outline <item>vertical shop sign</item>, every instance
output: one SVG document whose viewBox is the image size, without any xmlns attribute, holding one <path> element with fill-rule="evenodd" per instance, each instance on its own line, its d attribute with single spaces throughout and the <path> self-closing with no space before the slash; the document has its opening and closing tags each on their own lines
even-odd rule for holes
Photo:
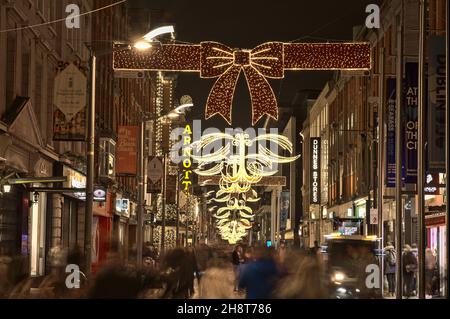
<svg viewBox="0 0 450 319">
<path fill-rule="evenodd" d="M 311 204 L 320 204 L 320 152 L 321 138 L 310 138 L 310 165 L 311 163 L 310 172 L 310 200 Z"/>
</svg>

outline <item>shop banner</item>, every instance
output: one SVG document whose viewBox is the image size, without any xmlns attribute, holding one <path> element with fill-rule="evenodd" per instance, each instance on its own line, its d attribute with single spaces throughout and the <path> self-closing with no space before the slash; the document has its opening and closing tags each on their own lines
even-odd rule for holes
<svg viewBox="0 0 450 319">
<path fill-rule="evenodd" d="M 116 175 L 136 175 L 137 169 L 137 161 L 138 139 L 138 134 L 139 126 L 119 126 L 118 133 L 118 141 L 116 153 Z"/>
<path fill-rule="evenodd" d="M 83 72 L 76 66 L 72 62 L 59 73 L 58 73 L 55 79 L 55 83 L 53 95 L 53 105 L 55 106 L 53 114 L 53 139 L 61 141 L 85 141 L 86 123 L 87 80 Z"/>
<path fill-rule="evenodd" d="M 161 157 L 151 156 L 148 158 L 147 173 L 147 193 L 162 193 L 162 179 L 164 170 L 163 165 L 163 160 Z"/>
<path fill-rule="evenodd" d="M 169 204 L 176 204 L 177 190 L 177 175 L 168 175 L 166 178 L 166 203 Z"/>
<path fill-rule="evenodd" d="M 287 223 L 288 217 L 289 219 L 290 201 L 290 191 L 286 190 L 288 191 L 283 191 L 281 192 L 280 201 L 280 231 L 282 231 L 286 230 Z"/>
<path fill-rule="evenodd" d="M 405 68 L 404 91 L 403 91 L 406 122 L 404 128 L 405 131 L 403 136 L 404 140 L 405 153 L 406 183 L 415 184 L 417 183 L 417 168 L 418 156 L 417 152 L 418 138 L 418 63 L 406 63 Z"/>
<path fill-rule="evenodd" d="M 428 42 L 428 59 L 429 63 L 428 74 L 428 106 L 427 110 L 428 114 L 428 148 L 427 152 L 428 156 L 428 170 L 444 172 L 445 168 L 445 129 L 446 85 L 446 61 L 445 36 L 430 36 Z"/>
<path fill-rule="evenodd" d="M 395 149 L 396 143 L 396 78 L 388 78 L 386 85 L 386 93 L 388 98 L 387 103 L 386 121 L 387 125 L 386 155 L 386 187 L 395 187 L 396 177 L 396 153 Z"/>
<path fill-rule="evenodd" d="M 321 139 L 316 137 L 310 139 L 310 166 L 311 164 L 310 171 L 310 204 L 320 204 L 320 196 L 321 192 L 320 187 L 320 168 L 321 166 L 320 161 L 321 153 L 320 155 L 321 146 L 320 148 L 321 143 Z"/>
</svg>

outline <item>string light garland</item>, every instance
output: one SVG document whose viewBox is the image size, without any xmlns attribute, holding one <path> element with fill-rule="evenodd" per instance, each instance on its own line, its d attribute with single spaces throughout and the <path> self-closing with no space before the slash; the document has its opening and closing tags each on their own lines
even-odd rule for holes
<svg viewBox="0 0 450 319">
<path fill-rule="evenodd" d="M 278 120 L 278 110 L 276 98 L 267 78 L 278 79 L 284 78 L 284 70 L 369 70 L 371 66 L 371 54 L 370 43 L 293 43 L 269 42 L 262 44 L 251 50 L 233 49 L 218 42 L 206 41 L 199 44 L 188 45 L 184 44 L 165 44 L 153 48 L 148 52 L 135 49 L 118 51 L 113 53 L 113 66 L 115 70 L 136 70 L 194 72 L 199 72 L 201 78 L 218 78 L 209 94 L 206 105 L 205 118 L 208 119 L 215 115 L 221 115 L 231 126 L 232 120 L 231 107 L 235 89 L 239 75 L 243 71 L 250 91 L 252 110 L 252 124 L 254 125 L 265 115 Z"/>
</svg>

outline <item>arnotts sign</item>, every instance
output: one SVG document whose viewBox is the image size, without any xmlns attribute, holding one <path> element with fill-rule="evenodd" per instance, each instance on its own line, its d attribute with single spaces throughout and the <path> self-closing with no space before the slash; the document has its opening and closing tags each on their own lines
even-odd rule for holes
<svg viewBox="0 0 450 319">
<path fill-rule="evenodd" d="M 183 170 L 181 184 L 181 190 L 186 192 L 189 190 L 189 186 L 193 184 L 190 178 L 190 174 L 192 174 L 192 159 L 191 161 L 192 149 L 191 145 L 192 139 L 192 131 L 189 123 L 185 128 L 183 132 L 183 142 L 182 155 L 183 159 L 182 162 Z"/>
</svg>

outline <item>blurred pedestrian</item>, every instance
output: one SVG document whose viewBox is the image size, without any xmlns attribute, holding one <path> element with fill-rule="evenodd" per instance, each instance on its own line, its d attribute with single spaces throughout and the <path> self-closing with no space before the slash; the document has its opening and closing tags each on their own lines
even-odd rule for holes
<svg viewBox="0 0 450 319">
<path fill-rule="evenodd" d="M 290 265 L 293 261 L 294 272 L 285 276 L 279 283 L 276 290 L 275 295 L 276 298 L 287 299 L 322 299 L 327 298 L 327 291 L 324 282 L 323 273 L 324 273 L 322 264 L 317 254 L 307 254 L 305 255 L 295 254 L 297 260 L 290 261 Z"/>
<path fill-rule="evenodd" d="M 435 273 L 435 269 L 437 262 L 436 258 L 430 248 L 426 248 L 425 253 L 425 276 L 426 298 L 431 298 L 434 293 L 433 290 L 433 278 Z"/>
<path fill-rule="evenodd" d="M 396 251 L 392 243 L 390 241 L 384 249 L 385 254 L 384 265 L 385 273 L 388 283 L 388 296 L 390 297 L 394 297 L 395 295 L 396 280 L 395 276 L 396 268 Z"/>
<path fill-rule="evenodd" d="M 194 286 L 194 272 L 197 271 L 194 257 L 189 251 L 181 248 L 177 248 L 167 252 L 162 264 L 162 279 L 165 285 L 164 291 L 161 298 L 168 299 L 189 299 L 194 293 L 193 284 Z"/>
<path fill-rule="evenodd" d="M 234 275 L 235 281 L 234 287 L 234 291 L 238 291 L 239 275 L 240 266 L 243 261 L 243 254 L 242 256 L 243 249 L 242 251 L 242 246 L 238 245 L 236 245 L 232 253 L 232 262 Z"/>
<path fill-rule="evenodd" d="M 132 270 L 116 264 L 108 265 L 101 269 L 96 275 L 87 295 L 88 299 L 137 299 L 142 289 L 140 279 L 136 270 Z"/>
<path fill-rule="evenodd" d="M 311 249 L 311 252 L 314 254 L 318 254 L 318 253 L 320 250 L 319 242 L 316 240 L 314 241 L 314 245 Z"/>
<path fill-rule="evenodd" d="M 418 260 L 418 248 L 416 243 L 412 243 L 411 246 L 411 250 L 416 260 Z M 417 293 L 417 272 L 414 273 L 414 274 L 412 290 L 413 290 L 413 295 L 416 295 Z"/>
<path fill-rule="evenodd" d="M 402 257 L 403 269 L 402 268 L 404 283 L 404 294 L 407 298 L 413 296 L 414 280 L 415 274 L 417 270 L 417 266 L 418 262 L 412 250 L 411 246 L 405 244 Z"/>
<path fill-rule="evenodd" d="M 208 261 L 207 268 L 205 272 L 202 277 L 199 287 L 199 294 L 197 294 L 197 299 L 230 299 L 237 298 L 237 295 L 233 293 L 231 288 L 234 284 L 234 278 L 232 270 L 228 263 L 224 260 L 220 258 L 213 258 Z"/>
<path fill-rule="evenodd" d="M 286 253 L 287 249 L 286 244 L 284 241 L 282 241 L 278 250 L 278 262 L 283 265 L 286 257 Z"/>
<path fill-rule="evenodd" d="M 12 288 L 13 283 L 11 282 L 10 273 L 10 265 L 12 261 L 12 258 L 8 256 L 0 256 L 0 299 L 7 298 Z"/>
<path fill-rule="evenodd" d="M 142 279 L 140 278 L 140 274 L 136 269 L 132 269 L 126 266 L 121 258 L 117 243 L 112 243 L 111 248 L 107 255 L 107 260 L 104 266 L 98 271 L 90 285 L 86 296 L 90 299 L 137 299 L 143 289 L 142 284 Z"/>
<path fill-rule="evenodd" d="M 275 261 L 273 249 L 261 247 L 255 250 L 255 259 L 249 263 L 243 270 L 239 278 L 239 288 L 246 290 L 246 299 L 267 299 L 272 297 L 279 275 L 277 265 Z"/>
<path fill-rule="evenodd" d="M 196 250 L 192 247 L 191 247 L 187 249 L 186 254 L 186 273 L 185 277 L 187 281 L 188 289 L 188 294 L 189 298 L 193 296 L 195 292 L 194 285 L 194 281 L 196 277 L 199 284 L 200 280 L 200 273 L 197 260 Z"/>
</svg>

